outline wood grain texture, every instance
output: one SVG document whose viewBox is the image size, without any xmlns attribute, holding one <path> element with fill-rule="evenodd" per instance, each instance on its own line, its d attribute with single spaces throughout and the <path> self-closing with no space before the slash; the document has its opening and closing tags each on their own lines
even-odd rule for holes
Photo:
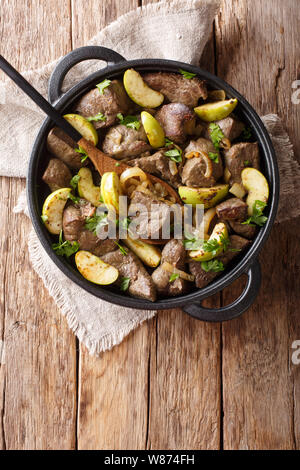
<svg viewBox="0 0 300 470">
<path fill-rule="evenodd" d="M 292 341 L 300 337 L 297 301 L 299 289 L 299 276 L 295 275 L 299 270 L 299 244 L 294 232 L 278 225 L 274 230 L 260 258 L 263 272 L 263 284 L 258 299 L 250 310 L 239 319 L 223 325 L 223 392 L 224 414 L 224 448 L 229 449 L 293 449 L 299 446 L 299 369 L 292 365 L 290 358 Z M 277 0 L 256 0 L 250 1 L 223 1 L 222 10 L 218 17 L 216 28 L 217 62 L 218 74 L 242 92 L 260 114 L 278 113 L 284 120 L 299 156 L 299 129 L 300 107 L 291 104 L 291 84 L 299 72 L 299 55 L 295 52 L 299 39 L 299 5 L 292 0 L 281 2 Z M 223 291 L 223 302 L 228 305 L 239 293 L 242 287 L 239 282 Z M 299 220 L 289 226 L 299 227 Z"/>
<path fill-rule="evenodd" d="M 0 385 L 1 412 L 0 433 L 0 445 L 2 449 L 70 449 L 75 447 L 76 389 L 76 361 L 75 340 L 66 323 L 29 263 L 27 248 L 27 236 L 31 225 L 27 217 L 11 213 L 19 195 L 25 184 L 24 180 L 1 178 L 1 210 L 2 220 L 0 233 L 1 317 L 2 337 L 5 343 L 5 364 L 1 364 Z M 70 47 L 70 15 L 69 1 L 55 2 L 5 0 L 0 2 L 0 31 L 1 53 L 20 70 L 41 65 L 66 52 Z M 56 42 L 52 39 L 54 30 L 61 32 Z M 52 14 L 56 8 L 57 18 Z"/>
</svg>

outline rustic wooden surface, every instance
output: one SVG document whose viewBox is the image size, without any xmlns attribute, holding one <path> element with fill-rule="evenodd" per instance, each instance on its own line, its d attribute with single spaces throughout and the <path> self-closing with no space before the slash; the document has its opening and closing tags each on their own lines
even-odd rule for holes
<svg viewBox="0 0 300 470">
<path fill-rule="evenodd" d="M 0 338 L 5 342 L 6 352 L 0 368 L 0 449 L 300 449 L 300 366 L 292 365 L 292 342 L 300 339 L 299 314 L 299 244 L 297 238 L 298 220 L 285 227 L 275 227 L 261 259 L 263 270 L 263 284 L 258 300 L 248 312 L 240 318 L 224 325 L 200 323 L 184 315 L 180 310 L 163 312 L 131 334 L 121 345 L 97 358 L 90 357 L 84 347 L 78 344 L 60 313 L 30 265 L 26 248 L 26 237 L 31 223 L 26 218 L 12 213 L 18 195 L 25 184 L 22 180 L 1 178 L 0 278 L 2 288 L 0 294 L 1 309 Z M 223 0 L 221 12 L 217 17 L 201 65 L 217 73 L 242 92 L 261 114 L 274 112 L 283 117 L 299 157 L 300 145 L 300 107 L 291 103 L 292 82 L 300 78 L 299 49 L 299 1 L 288 0 Z M 125 12 L 149 1 L 127 0 L 0 0 L 0 33 L 1 53 L 20 70 L 39 66 L 85 43 L 98 30 Z M 226 305 L 241 292 L 243 280 L 206 302 L 208 306 Z"/>
</svg>

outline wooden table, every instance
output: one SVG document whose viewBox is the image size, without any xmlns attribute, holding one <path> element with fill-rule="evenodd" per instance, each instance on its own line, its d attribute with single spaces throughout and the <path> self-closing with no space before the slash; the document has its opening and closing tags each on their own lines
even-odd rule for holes
<svg viewBox="0 0 300 470">
<path fill-rule="evenodd" d="M 133 332 L 121 345 L 97 358 L 90 357 L 85 348 L 78 343 L 53 301 L 30 265 L 26 245 L 30 223 L 25 216 L 15 216 L 11 211 L 24 184 L 23 180 L 1 178 L 1 216 L 0 241 L 1 311 L 0 336 L 4 341 L 6 350 L 5 361 L 0 367 L 0 449 L 295 449 L 300 447 L 300 366 L 292 364 L 293 342 L 300 339 L 299 314 L 299 221 L 275 227 L 262 256 L 263 282 L 259 297 L 251 309 L 239 319 L 223 324 L 208 324 L 193 320 L 179 311 L 165 311 Z M 298 157 L 300 149 L 300 106 L 291 103 L 292 81 L 299 79 L 300 0 L 223 0 L 221 13 L 217 16 L 201 65 L 213 71 L 237 88 L 261 114 L 278 113 L 285 121 Z M 20 70 L 38 67 L 85 43 L 98 30 L 122 14 L 150 1 L 126 0 L 0 0 L 0 33 L 1 53 Z M 223 305 L 232 301 L 241 291 L 245 281 L 241 280 L 206 302 L 211 306 Z"/>
</svg>

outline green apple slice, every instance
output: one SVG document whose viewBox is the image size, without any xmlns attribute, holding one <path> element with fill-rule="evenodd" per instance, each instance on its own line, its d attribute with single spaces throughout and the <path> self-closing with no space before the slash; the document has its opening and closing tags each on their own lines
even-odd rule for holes
<svg viewBox="0 0 300 470">
<path fill-rule="evenodd" d="M 128 236 L 127 239 L 123 240 L 125 245 L 127 245 L 148 267 L 154 268 L 158 266 L 161 260 L 161 252 L 159 248 L 145 242 L 138 240 L 133 239 Z"/>
<path fill-rule="evenodd" d="M 164 100 L 164 95 L 161 93 L 150 88 L 144 81 L 142 77 L 136 70 L 132 69 L 127 69 L 124 74 L 123 81 L 125 89 L 130 99 L 140 106 L 146 108 L 155 108 L 161 105 Z"/>
<path fill-rule="evenodd" d="M 79 177 L 78 186 L 78 192 L 79 196 L 92 203 L 96 208 L 102 204 L 100 200 L 100 187 L 94 185 L 91 170 L 87 168 L 81 168 L 78 173 Z"/>
<path fill-rule="evenodd" d="M 87 251 L 81 250 L 76 253 L 75 257 L 75 261 L 77 268 L 83 277 L 89 281 L 99 285 L 107 285 L 111 284 L 116 281 L 119 275 L 118 270 L 114 267 L 106 263 L 96 256 Z"/>
<path fill-rule="evenodd" d="M 199 116 L 201 120 L 208 122 L 218 121 L 226 118 L 233 112 L 236 107 L 238 103 L 238 99 L 231 99 L 229 100 L 219 101 L 205 104 L 194 108 L 195 113 Z"/>
<path fill-rule="evenodd" d="M 42 212 L 42 216 L 46 227 L 49 232 L 53 234 L 58 235 L 62 229 L 63 211 L 69 195 L 71 192 L 71 188 L 61 188 L 51 193 L 46 199 L 43 205 Z"/>
<path fill-rule="evenodd" d="M 267 181 L 264 175 L 258 170 L 254 168 L 248 167 L 242 171 L 241 175 L 242 179 L 242 183 L 245 189 L 248 193 L 247 197 L 246 202 L 248 206 L 248 214 L 251 216 L 253 213 L 253 207 L 256 200 L 263 201 L 261 202 L 267 203 L 269 196 L 269 186 Z"/>
<path fill-rule="evenodd" d="M 117 214 L 119 211 L 119 197 L 121 194 L 120 180 L 116 172 L 107 172 L 103 174 L 101 181 L 101 187 L 100 191 L 104 203 L 108 208 L 114 210 Z"/>
<path fill-rule="evenodd" d="M 215 226 L 213 231 L 210 237 L 206 243 L 209 247 L 209 242 L 215 241 L 218 246 L 215 250 L 215 244 L 210 243 L 213 245 L 214 251 L 208 250 L 210 249 L 204 247 L 197 250 L 193 250 L 189 252 L 189 257 L 194 261 L 208 261 L 220 255 L 224 250 L 224 241 L 228 241 L 228 231 L 226 226 L 224 223 L 220 223 Z"/>
<path fill-rule="evenodd" d="M 151 114 L 144 110 L 141 114 L 141 120 L 150 144 L 153 148 L 158 148 L 164 146 L 165 142 L 165 134 L 163 129 L 159 123 Z"/>
<path fill-rule="evenodd" d="M 205 209 L 208 209 L 215 206 L 219 202 L 224 199 L 227 194 L 228 194 L 229 186 L 228 184 L 223 184 L 208 188 L 197 188 L 185 186 L 181 186 L 178 188 L 178 192 L 182 200 L 185 204 L 192 204 L 194 207 L 198 204 L 203 204 Z"/>
<path fill-rule="evenodd" d="M 76 114 L 68 114 L 64 115 L 64 117 L 82 136 L 83 137 L 87 140 L 91 142 L 96 146 L 98 142 L 98 135 L 96 130 L 91 122 L 90 122 L 84 117 L 80 115 Z"/>
</svg>

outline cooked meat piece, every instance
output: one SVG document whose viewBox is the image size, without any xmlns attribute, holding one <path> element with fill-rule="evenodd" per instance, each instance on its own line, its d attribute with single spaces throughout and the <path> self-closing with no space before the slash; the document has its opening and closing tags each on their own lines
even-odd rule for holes
<svg viewBox="0 0 300 470">
<path fill-rule="evenodd" d="M 138 158 L 128 161 L 128 165 L 133 166 L 137 166 L 146 172 L 154 175 L 159 177 L 168 182 L 175 188 L 179 186 L 181 182 L 179 174 L 173 175 L 170 171 L 170 159 L 164 155 L 165 150 L 160 150 L 152 155 Z"/>
<path fill-rule="evenodd" d="M 119 125 L 111 127 L 108 131 L 104 139 L 103 144 L 103 151 L 108 154 L 118 159 L 123 159 L 127 157 L 133 157 L 141 154 L 146 151 L 151 149 L 151 147 L 147 142 L 147 138 L 143 126 L 138 130 L 126 127 L 125 125 L 119 124 Z"/>
<path fill-rule="evenodd" d="M 170 281 L 171 273 L 165 270 L 162 266 L 163 262 L 167 262 L 179 269 L 184 270 L 185 266 L 186 251 L 183 244 L 181 240 L 171 239 L 165 246 L 162 252 L 162 257 L 161 264 L 152 274 L 152 278 L 156 286 L 157 290 L 161 295 L 170 296 L 174 296 L 179 295 L 185 292 L 188 288 L 188 283 L 185 279 L 178 278 L 171 282 Z"/>
<path fill-rule="evenodd" d="M 55 158 L 51 158 L 45 171 L 42 178 L 44 182 L 48 185 L 51 191 L 54 191 L 58 189 L 68 187 L 70 186 L 70 182 L 72 175 L 68 167 L 60 160 Z"/>
<path fill-rule="evenodd" d="M 109 253 L 108 253 L 101 257 L 103 261 L 113 266 L 119 270 L 119 283 L 122 277 L 130 277 L 130 282 L 128 290 L 129 294 L 134 297 L 145 299 L 152 301 L 156 301 L 156 289 L 153 281 L 141 262 L 137 256 L 128 249 L 127 249 L 127 255 L 123 255 L 119 250 Z"/>
<path fill-rule="evenodd" d="M 239 143 L 232 146 L 230 150 L 224 152 L 226 165 L 231 174 L 230 183 L 241 183 L 241 173 L 244 168 L 248 166 L 254 168 L 259 169 L 260 156 L 259 155 L 259 148 L 257 143 Z"/>
<path fill-rule="evenodd" d="M 140 191 L 135 191 L 129 207 L 128 214 L 132 219 L 131 229 L 135 231 L 139 238 L 144 239 L 152 238 L 157 240 L 162 239 L 164 231 L 164 227 L 168 227 L 174 220 L 174 214 L 170 205 L 151 196 Z M 176 206 L 174 206 L 175 210 Z"/>
<path fill-rule="evenodd" d="M 257 227 L 253 225 L 245 224 L 240 223 L 242 222 L 235 221 L 231 221 L 230 219 L 229 224 L 231 228 L 231 229 L 239 235 L 248 239 L 253 239 L 255 236 L 257 231 Z"/>
<path fill-rule="evenodd" d="M 71 242 L 78 241 L 80 246 L 80 249 L 89 251 L 97 256 L 101 256 L 116 249 L 117 247 L 113 239 L 109 239 L 101 240 L 92 232 L 86 229 L 85 226 L 86 218 L 95 215 L 96 208 L 90 203 L 81 199 L 79 204 L 74 204 L 72 203 L 68 204 L 63 213 L 63 231 L 65 239 Z"/>
<path fill-rule="evenodd" d="M 75 112 L 85 117 L 91 117 L 101 113 L 106 116 L 106 121 L 93 121 L 93 124 L 96 129 L 101 128 L 108 127 L 114 124 L 117 120 L 117 113 L 127 114 L 132 104 L 127 95 L 121 82 L 117 80 L 113 80 L 108 87 L 104 88 L 102 95 L 97 87 L 95 88 L 84 95 L 77 104 Z"/>
<path fill-rule="evenodd" d="M 85 165 L 81 162 L 81 157 L 79 153 L 74 150 L 77 148 L 77 143 L 60 129 L 61 128 L 55 127 L 49 132 L 47 139 L 47 147 L 50 153 L 51 153 L 61 160 L 69 167 L 72 169 L 79 169 Z"/>
<path fill-rule="evenodd" d="M 166 97 L 169 102 L 181 103 L 187 106 L 192 107 L 197 106 L 199 98 L 207 99 L 208 94 L 205 82 L 198 79 L 199 78 L 186 79 L 183 75 L 179 74 L 164 72 L 154 72 L 143 75 L 143 78 L 150 87 L 162 93 Z"/>
<path fill-rule="evenodd" d="M 235 220 L 244 221 L 247 216 L 248 211 L 248 207 L 246 203 L 237 197 L 233 197 L 221 203 L 216 206 L 216 210 L 218 217 L 227 220 Z"/>
<path fill-rule="evenodd" d="M 156 118 L 163 128 L 167 137 L 173 141 L 178 144 L 182 144 L 186 141 L 187 135 L 192 135 L 195 131 L 195 125 L 196 117 L 194 113 L 185 105 L 180 103 L 171 103 L 161 107 L 161 108 L 156 114 Z"/>
<path fill-rule="evenodd" d="M 237 235 L 230 235 L 230 243 L 228 248 L 225 253 L 224 253 L 216 259 L 221 261 L 225 267 L 237 256 L 250 245 L 250 241 Z M 207 272 L 203 270 L 201 266 L 201 262 L 193 261 L 189 263 L 190 272 L 195 276 L 195 283 L 197 288 L 203 288 L 211 282 L 224 271 L 214 272 L 211 271 Z"/>
<path fill-rule="evenodd" d="M 209 187 L 214 186 L 216 182 L 223 174 L 223 168 L 221 156 L 219 154 L 216 150 L 212 142 L 204 138 L 200 138 L 195 141 L 191 141 L 185 150 L 185 155 L 193 151 L 198 152 L 204 152 L 207 154 L 205 159 L 201 154 L 200 157 L 194 157 L 187 160 L 183 168 L 182 175 L 182 181 L 184 185 L 195 187 Z M 209 153 L 218 153 L 218 164 L 209 158 Z"/>
<path fill-rule="evenodd" d="M 244 123 L 230 116 L 226 118 L 215 122 L 217 123 L 215 124 L 219 125 L 225 137 L 232 141 L 239 137 L 245 127 Z M 205 137 L 209 140 L 210 136 L 209 124 L 206 128 L 205 133 Z"/>
</svg>

